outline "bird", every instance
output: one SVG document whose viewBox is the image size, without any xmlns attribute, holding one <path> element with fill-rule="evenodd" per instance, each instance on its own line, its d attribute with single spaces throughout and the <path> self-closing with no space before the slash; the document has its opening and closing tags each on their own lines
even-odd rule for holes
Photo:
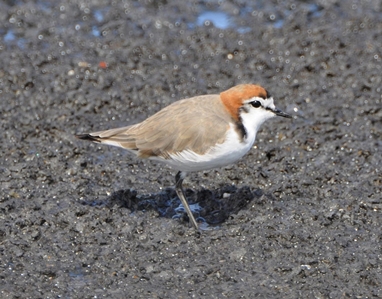
<svg viewBox="0 0 382 299">
<path fill-rule="evenodd" d="M 252 148 L 259 128 L 265 121 L 276 116 L 292 118 L 292 116 L 276 108 L 273 97 L 265 88 L 256 84 L 240 84 L 218 94 L 201 95 L 176 101 L 139 123 L 123 127 L 75 135 L 80 139 L 120 147 L 129 151 L 137 157 L 162 162 L 178 171 L 175 177 L 175 191 L 188 215 L 189 220 L 195 229 L 199 227 L 188 204 L 182 185 L 187 173 L 208 170 L 225 166 L 233 163 L 240 159 Z"/>
</svg>

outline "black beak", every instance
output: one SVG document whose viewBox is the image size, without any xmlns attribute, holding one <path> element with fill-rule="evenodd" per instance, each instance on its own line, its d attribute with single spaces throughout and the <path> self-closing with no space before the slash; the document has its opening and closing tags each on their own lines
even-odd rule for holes
<svg viewBox="0 0 382 299">
<path fill-rule="evenodd" d="M 292 118 L 292 116 L 276 108 L 273 110 L 271 111 L 273 112 L 278 116 L 284 117 L 287 118 Z"/>
</svg>

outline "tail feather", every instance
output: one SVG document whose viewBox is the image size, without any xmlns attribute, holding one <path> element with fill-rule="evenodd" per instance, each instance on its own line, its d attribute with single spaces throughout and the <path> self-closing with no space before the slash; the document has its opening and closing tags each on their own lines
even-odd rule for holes
<svg viewBox="0 0 382 299">
<path fill-rule="evenodd" d="M 93 142 L 111 145 L 124 148 L 133 152 L 137 152 L 139 150 L 137 147 L 135 140 L 131 138 L 127 138 L 127 136 L 121 136 L 115 135 L 107 136 L 108 134 L 104 134 L 110 132 L 108 131 L 104 131 L 100 132 L 79 134 L 75 135 L 76 138 Z M 102 134 L 107 135 L 103 136 L 102 137 Z"/>
<path fill-rule="evenodd" d="M 127 130 L 132 127 L 128 126 L 128 127 L 117 128 L 108 130 L 88 133 L 79 134 L 75 135 L 78 139 L 90 141 L 92 142 L 106 144 L 114 146 L 121 147 L 132 152 L 137 153 L 139 150 L 137 146 L 135 137 L 128 133 Z"/>
<path fill-rule="evenodd" d="M 101 138 L 98 136 L 94 136 L 90 134 L 79 134 L 74 136 L 77 136 L 75 137 L 82 140 L 86 140 L 94 142 L 98 142 L 99 143 L 101 142 Z"/>
</svg>

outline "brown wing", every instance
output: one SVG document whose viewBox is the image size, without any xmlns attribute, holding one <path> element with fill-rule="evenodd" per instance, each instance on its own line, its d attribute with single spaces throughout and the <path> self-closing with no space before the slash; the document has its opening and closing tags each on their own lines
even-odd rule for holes
<svg viewBox="0 0 382 299">
<path fill-rule="evenodd" d="M 98 141 L 115 145 L 132 150 L 137 150 L 140 157 L 160 156 L 166 158 L 171 154 L 182 151 L 187 149 L 191 149 L 199 154 L 203 154 L 216 144 L 224 141 L 229 124 L 233 122 L 232 117 L 228 114 L 220 100 L 219 95 L 209 95 L 205 96 L 200 96 L 189 99 L 178 101 L 163 109 L 141 123 L 127 127 L 92 133 L 90 135 Z"/>
</svg>

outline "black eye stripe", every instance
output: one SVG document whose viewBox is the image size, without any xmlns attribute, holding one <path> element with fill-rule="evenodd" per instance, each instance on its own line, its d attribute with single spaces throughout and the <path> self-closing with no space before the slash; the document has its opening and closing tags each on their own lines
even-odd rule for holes
<svg viewBox="0 0 382 299">
<path fill-rule="evenodd" d="M 257 108 L 261 107 L 261 103 L 258 101 L 253 101 L 249 103 L 254 107 Z"/>
</svg>

